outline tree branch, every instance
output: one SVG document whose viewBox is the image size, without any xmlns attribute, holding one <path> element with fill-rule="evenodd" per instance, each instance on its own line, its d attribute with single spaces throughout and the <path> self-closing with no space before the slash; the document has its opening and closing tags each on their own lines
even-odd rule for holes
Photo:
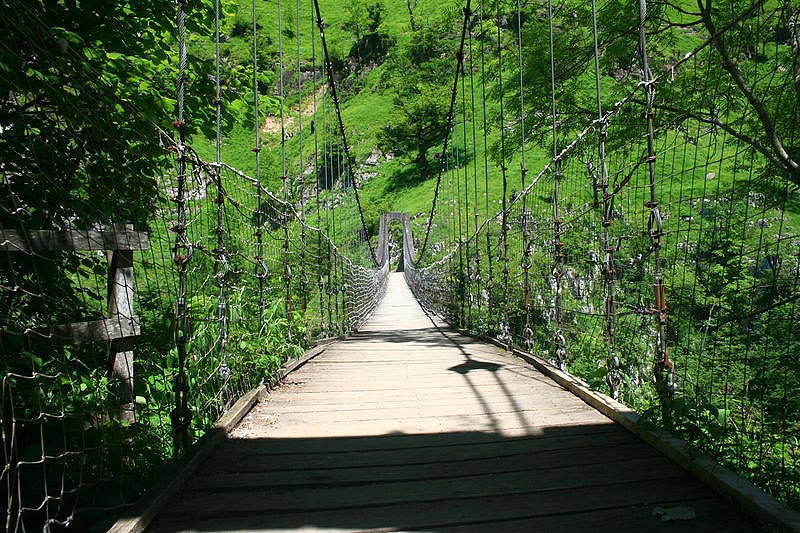
<svg viewBox="0 0 800 533">
<path fill-rule="evenodd" d="M 791 38 L 792 60 L 793 66 L 794 84 L 798 99 L 800 102 L 800 9 L 796 9 L 789 17 L 789 27 Z"/>
<path fill-rule="evenodd" d="M 717 36 L 716 28 L 712 18 L 712 0 L 707 0 L 704 6 L 702 0 L 698 0 L 698 4 L 704 24 L 712 36 L 712 44 L 719 54 L 723 67 L 731 76 L 734 82 L 747 99 L 750 105 L 754 110 L 777 157 L 782 160 L 787 171 L 794 175 L 794 182 L 800 182 L 800 164 L 788 154 L 777 134 L 775 126 L 764 105 L 744 79 L 736 63 L 731 56 L 722 36 Z M 762 5 L 766 0 L 757 0 L 754 6 Z"/>
<path fill-rule="evenodd" d="M 673 2 L 666 1 L 663 3 L 678 12 L 686 15 L 698 17 L 701 15 L 697 12 L 693 12 L 686 9 Z"/>
<path fill-rule="evenodd" d="M 707 116 L 682 109 L 674 108 L 666 105 L 654 103 L 656 109 L 682 115 L 686 118 L 691 119 L 720 128 L 733 137 L 745 143 L 750 146 L 755 150 L 765 156 L 768 160 L 779 168 L 785 171 L 789 171 L 784 161 L 778 158 L 773 151 L 762 143 L 755 139 L 738 131 L 729 124 L 721 121 L 711 116 Z M 797 180 L 793 180 L 795 183 L 800 184 Z"/>
</svg>

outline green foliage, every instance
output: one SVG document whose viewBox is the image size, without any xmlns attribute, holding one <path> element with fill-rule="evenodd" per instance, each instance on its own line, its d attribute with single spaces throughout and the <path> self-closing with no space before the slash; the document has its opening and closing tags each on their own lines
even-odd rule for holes
<svg viewBox="0 0 800 533">
<path fill-rule="evenodd" d="M 750 0 L 693 3 L 680 7 L 666 1 L 648 1 L 648 53 L 653 76 L 657 76 L 703 42 L 699 35 L 714 35 L 725 28 L 725 37 L 714 40 L 699 53 L 697 61 L 703 68 L 687 71 L 682 83 L 662 83 L 656 103 L 657 123 L 674 127 L 693 119 L 713 128 L 719 128 L 746 145 L 751 152 L 764 157 L 773 170 L 796 183 L 800 183 L 800 167 L 793 125 L 800 106 L 800 89 L 794 80 L 800 69 L 800 43 L 796 21 L 799 10 L 788 1 L 767 2 L 762 9 L 754 9 Z M 597 117 L 594 75 L 594 47 L 590 21 L 592 17 L 589 2 L 569 2 L 554 8 L 554 42 L 556 98 L 559 113 L 558 128 L 561 135 L 574 134 Z M 638 4 L 631 0 L 613 0 L 599 4 L 598 27 L 601 50 L 599 67 L 602 78 L 602 103 L 605 110 L 629 92 L 644 77 L 638 59 Z M 551 108 L 549 48 L 541 45 L 549 40 L 548 20 L 539 6 L 531 4 L 523 11 L 524 102 L 530 118 L 528 134 L 545 146 L 551 142 L 552 116 L 540 110 Z M 519 108 L 519 81 L 512 76 L 502 87 L 510 109 Z M 510 57 L 518 46 L 511 35 L 504 35 L 511 45 Z M 518 147 L 521 137 L 518 124 L 515 128 L 513 139 Z M 638 130 L 631 128 L 627 135 L 635 136 Z"/>
<path fill-rule="evenodd" d="M 424 181 L 432 175 L 428 158 L 428 152 L 443 142 L 446 134 L 448 109 L 450 104 L 450 94 L 449 89 L 455 66 L 452 59 L 457 42 L 447 36 L 448 27 L 443 23 L 419 28 L 408 43 L 394 48 L 387 58 L 383 80 L 384 84 L 393 96 L 393 106 L 389 122 L 382 130 L 378 140 L 379 147 L 384 151 L 409 157 L 413 157 L 420 180 Z"/>
<path fill-rule="evenodd" d="M 370 42 L 379 42 L 385 39 L 387 35 L 377 32 L 384 19 L 386 10 L 383 2 L 376 2 L 365 6 L 360 0 L 351 0 L 347 7 L 347 11 L 349 16 L 341 28 L 351 33 L 353 37 L 353 46 L 349 55 L 360 63 L 367 59 L 367 54 L 380 57 L 385 50 L 384 46 L 382 50 L 373 50 Z"/>
<path fill-rule="evenodd" d="M 0 146 L 4 154 L 4 172 L 10 177 L 19 201 L 28 206 L 30 227 L 53 226 L 77 217 L 86 223 L 114 216 L 115 220 L 145 223 L 156 191 L 155 179 L 164 168 L 163 147 L 159 145 L 155 125 L 168 130 L 174 117 L 174 82 L 176 76 L 174 15 L 159 2 L 99 2 L 87 4 L 72 2 L 48 2 L 4 3 L 0 20 L 0 31 L 13 48 L 5 48 L 0 57 L 0 69 L 4 72 L 0 86 L 0 121 L 3 125 Z M 193 54 L 189 59 L 191 91 L 187 94 L 188 131 L 209 130 L 211 109 L 207 102 L 210 91 L 207 63 Z M 209 7 L 201 2 L 187 17 L 187 32 L 208 32 L 207 17 L 197 16 Z"/>
</svg>

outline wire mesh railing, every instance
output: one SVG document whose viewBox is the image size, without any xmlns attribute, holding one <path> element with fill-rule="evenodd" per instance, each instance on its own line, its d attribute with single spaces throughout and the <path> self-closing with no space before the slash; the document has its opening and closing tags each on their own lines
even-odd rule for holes
<svg viewBox="0 0 800 533">
<path fill-rule="evenodd" d="M 5 525 L 9 531 L 33 530 L 45 524 L 81 527 L 97 522 L 101 513 L 123 509 L 139 496 L 174 449 L 191 444 L 241 395 L 268 378 L 287 359 L 316 338 L 349 334 L 365 321 L 385 291 L 388 261 L 377 270 L 355 265 L 320 229 L 305 226 L 310 237 L 304 252 L 304 273 L 309 281 L 301 288 L 299 253 L 284 254 L 283 227 L 300 232 L 295 209 L 262 188 L 259 213 L 259 183 L 226 166 L 218 168 L 190 154 L 187 147 L 186 172 L 181 194 L 169 158 L 152 203 L 153 216 L 132 227 L 83 222 L 101 216 L 86 208 L 78 218 L 31 229 L 29 204 L 15 193 L 20 177 L 7 173 L 5 183 L 9 201 L 3 205 L 2 242 L 2 276 L 3 444 L 5 463 L 2 479 Z M 62 201 L 69 195 L 53 181 L 48 181 Z M 260 257 L 255 234 L 261 230 L 263 239 Z M 186 402 L 175 406 L 176 394 Z M 287 301 L 296 305 L 287 312 Z"/>
<path fill-rule="evenodd" d="M 797 227 L 797 98 L 798 10 L 790 3 L 732 3 L 723 10 L 673 11 L 667 3 L 640 3 L 637 17 L 619 17 L 618 2 L 576 2 L 559 6 L 484 4 L 465 10 L 452 103 L 451 137 L 442 157 L 441 197 L 428 220 L 404 218 L 405 272 L 422 305 L 464 328 L 537 353 L 642 412 L 796 507 L 800 497 L 796 326 L 800 262 Z M 385 234 L 374 268 L 349 153 L 335 139 L 344 130 L 338 108 L 317 114 L 314 72 L 314 121 L 322 138 L 311 165 L 317 184 L 307 183 L 301 149 L 297 184 L 283 161 L 281 193 L 219 161 L 207 163 L 186 146 L 183 117 L 177 119 L 178 140 L 158 130 L 138 110 L 118 105 L 116 97 L 70 47 L 74 35 L 58 33 L 50 52 L 40 46 L 39 20 L 17 1 L 1 23 L 27 49 L 4 53 L 33 69 L 23 91 L 4 77 L 0 138 L 5 144 L 0 212 L 0 259 L 3 469 L 0 478 L 5 529 L 21 531 L 70 525 L 82 530 L 130 504 L 147 487 L 172 450 L 185 448 L 242 394 L 315 339 L 348 334 L 364 322 L 384 292 L 389 264 Z M 93 98 L 109 119 L 81 108 L 53 71 Z M 430 234 L 429 263 L 417 265 L 410 227 Z M 123 162 L 75 140 L 83 136 L 127 155 Z M 125 146 L 117 146 L 113 122 L 131 128 Z M 487 113 L 485 101 L 498 97 L 502 106 Z M 490 139 L 486 120 L 500 125 Z M 256 110 L 256 159 L 261 148 Z M 180 75 L 179 84 L 205 82 Z"/>
<path fill-rule="evenodd" d="M 579 2 L 532 17 L 530 10 L 508 7 L 504 20 L 523 19 L 520 32 L 504 31 L 499 52 L 484 33 L 476 33 L 474 49 L 514 81 L 499 86 L 500 97 L 509 105 L 500 112 L 496 167 L 479 157 L 486 139 L 474 139 L 469 124 L 481 118 L 480 109 L 469 109 L 451 134 L 461 153 L 450 150 L 440 203 L 431 221 L 434 249 L 429 263 L 406 274 L 422 304 L 456 325 L 541 356 L 639 411 L 794 507 L 800 502 L 800 413 L 794 392 L 800 384 L 796 361 L 800 257 L 798 253 L 796 156 L 798 97 L 791 80 L 792 45 L 787 24 L 798 12 L 784 5 L 737 5 L 723 14 L 701 8 L 695 21 L 682 21 L 680 13 L 659 2 L 638 5 L 639 20 L 623 28 L 614 22 L 614 2 Z M 485 174 L 502 175 L 503 203 L 494 208 Z M 464 66 L 471 88 L 484 83 L 469 49 Z M 686 42 L 676 45 L 676 33 L 704 29 L 709 35 Z M 547 39 L 549 25 L 550 52 L 528 46 L 524 37 Z M 784 36 L 759 40 L 753 28 L 774 30 Z M 528 84 L 517 86 L 516 55 L 531 54 L 518 61 Z M 539 146 L 550 143 L 552 157 L 542 157 Z M 491 23 L 481 10 L 478 29 Z M 552 112 L 544 115 L 540 108 L 551 104 Z M 597 40 L 598 25 L 608 33 Z"/>
<path fill-rule="evenodd" d="M 235 91 L 222 80 L 218 3 L 214 3 L 215 73 L 187 34 L 209 35 L 211 3 L 191 6 L 179 0 L 176 15 L 136 5 L 133 16 L 112 10 L 96 15 L 71 5 L 11 2 L 3 4 L 0 26 L 9 37 L 1 46 L 0 143 L 3 147 L 0 205 L 0 336 L 3 468 L 0 474 L 0 510 L 6 531 L 103 529 L 149 487 L 172 455 L 181 455 L 245 392 L 271 377 L 284 361 L 318 339 L 348 335 L 364 322 L 385 291 L 388 262 L 374 266 L 363 243 L 366 233 L 337 210 L 352 210 L 356 193 L 339 154 L 329 109 L 318 110 L 323 127 L 314 134 L 314 158 L 289 171 L 283 158 L 281 187 L 269 188 L 260 171 L 264 112 L 259 110 L 258 29 L 253 2 L 253 91 L 256 171 L 253 178 L 225 163 L 221 156 L 221 124 L 233 120 L 223 101 Z M 199 130 L 216 132 L 216 159 L 208 163 L 188 143 Z M 161 103 L 177 75 L 175 136 L 154 125 L 173 104 Z M 115 33 L 122 29 L 143 38 L 132 48 Z M 209 128 L 214 119 L 199 95 L 212 93 L 217 127 Z M 86 16 L 95 19 L 71 33 L 64 24 L 80 25 Z M 314 120 L 319 85 L 314 65 Z M 162 48 L 177 45 L 176 62 Z M 282 152 L 286 143 L 281 112 Z M 177 44 L 169 37 L 177 27 Z"/>
</svg>

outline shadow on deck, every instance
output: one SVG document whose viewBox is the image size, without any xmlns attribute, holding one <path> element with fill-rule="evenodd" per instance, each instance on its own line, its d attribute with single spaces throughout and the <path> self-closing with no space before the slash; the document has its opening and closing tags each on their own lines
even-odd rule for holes
<svg viewBox="0 0 800 533">
<path fill-rule="evenodd" d="M 463 432 L 331 438 L 233 439 L 226 441 L 153 524 L 150 531 L 279 531 L 286 530 L 365 531 L 752 531 L 756 529 L 711 490 L 614 424 L 549 427 L 533 434 L 512 438 L 485 432 Z M 660 507 L 678 516 L 695 518 L 666 522 L 659 518 Z"/>
</svg>

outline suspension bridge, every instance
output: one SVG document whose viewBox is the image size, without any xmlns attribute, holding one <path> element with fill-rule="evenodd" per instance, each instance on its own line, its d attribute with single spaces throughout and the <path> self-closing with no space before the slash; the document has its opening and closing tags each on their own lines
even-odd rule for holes
<svg viewBox="0 0 800 533">
<path fill-rule="evenodd" d="M 800 11 L 790 2 L 743 2 L 726 11 L 704 1 L 689 9 L 654 0 L 631 2 L 634 16 L 622 23 L 616 1 L 575 0 L 564 4 L 466 1 L 426 35 L 414 1 L 406 4 L 412 36 L 437 52 L 402 57 L 404 42 L 384 54 L 418 84 L 392 105 L 437 91 L 442 136 L 432 175 L 405 196 L 423 195 L 424 210 L 385 212 L 382 195 L 397 194 L 374 168 L 393 159 L 365 143 L 369 124 L 358 123 L 370 72 L 343 73 L 326 38 L 332 31 L 317 0 L 249 6 L 248 24 L 227 24 L 219 0 L 195 6 L 176 0 L 176 17 L 132 4 L 71 28 L 72 3 L 0 3 L 0 29 L 10 36 L 0 50 L 0 135 L 3 200 L 0 204 L 0 262 L 3 468 L 0 474 L 0 506 L 6 531 L 529 531 L 800 531 L 800 375 L 797 368 L 800 280 L 797 121 L 800 110 Z M 151 26 L 131 32 L 144 39 L 175 32 L 175 53 L 134 91 L 147 95 L 167 70 L 177 78 L 171 131 L 138 106 L 123 78 L 146 68 L 113 32 L 108 51 L 94 48 L 105 36 L 79 33 L 136 21 L 127 10 L 152 18 Z M 232 151 L 226 128 L 235 111 L 252 122 L 252 148 Z M 245 69 L 236 64 L 234 37 L 253 49 Z M 370 41 L 383 43 L 374 6 Z M 434 83 L 416 70 L 427 61 L 438 76 Z M 87 111 L 77 93 L 104 113 Z M 250 87 L 235 85 L 244 70 Z"/>
<path fill-rule="evenodd" d="M 148 531 L 353 531 L 357 530 L 426 531 L 602 531 L 611 530 L 752 531 L 758 528 L 718 494 L 544 374 L 499 348 L 463 335 L 422 311 L 400 273 L 389 274 L 387 293 L 368 322 L 349 339 L 329 345 L 259 402 L 155 519 Z"/>
</svg>

